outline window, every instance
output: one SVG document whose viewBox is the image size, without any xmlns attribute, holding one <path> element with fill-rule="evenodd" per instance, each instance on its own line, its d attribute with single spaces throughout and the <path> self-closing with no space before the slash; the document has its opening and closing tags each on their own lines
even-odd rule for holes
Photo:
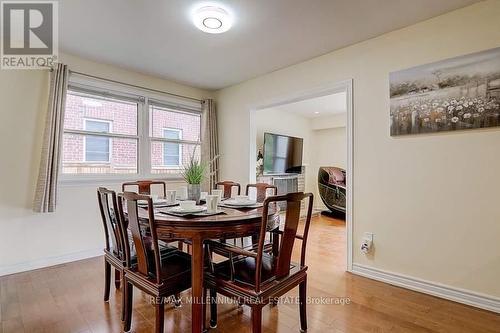
<svg viewBox="0 0 500 333">
<path fill-rule="evenodd" d="M 97 93 L 83 92 L 75 89 L 69 91 L 66 98 L 66 104 L 64 124 L 62 163 L 62 174 L 138 174 L 138 103 L 121 96 L 103 96 Z"/>
<path fill-rule="evenodd" d="M 85 137 L 85 162 L 103 162 L 110 163 L 110 152 L 111 138 L 102 136 L 89 136 L 91 135 Z M 110 133 L 110 122 L 106 121 L 85 119 L 85 130 L 87 131 L 103 133 Z"/>
<path fill-rule="evenodd" d="M 200 139 L 201 113 L 175 108 L 159 103 L 151 102 L 149 108 L 150 134 L 151 146 L 150 144 L 151 168 L 152 174 L 178 174 L 180 168 L 188 162 L 193 155 L 196 158 L 200 158 Z"/>
<path fill-rule="evenodd" d="M 114 83 L 91 79 L 72 74 L 66 98 L 62 155 L 62 180 L 84 179 L 95 180 L 106 178 L 133 179 L 138 177 L 151 178 L 158 174 L 178 176 L 182 167 L 193 156 L 200 159 L 201 104 L 197 101 L 193 101 Z"/>
<path fill-rule="evenodd" d="M 182 148 L 180 143 L 172 142 L 163 142 L 163 158 L 165 166 L 181 166 L 181 162 Z M 169 139 L 178 141 L 182 139 L 182 129 L 163 129 L 163 135 L 165 139 Z"/>
</svg>

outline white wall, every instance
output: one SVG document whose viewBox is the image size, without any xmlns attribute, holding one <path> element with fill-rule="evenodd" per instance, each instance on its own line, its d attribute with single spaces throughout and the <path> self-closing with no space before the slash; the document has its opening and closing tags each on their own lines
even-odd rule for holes
<svg viewBox="0 0 500 333">
<path fill-rule="evenodd" d="M 311 127 L 313 130 L 317 130 L 335 128 L 346 127 L 347 120 L 347 116 L 346 113 L 339 113 L 341 114 L 337 114 L 329 116 L 316 117 L 311 119 Z"/>
<path fill-rule="evenodd" d="M 492 0 L 479 3 L 429 20 L 248 81 L 219 91 L 217 95 L 220 125 L 221 150 L 224 154 L 221 163 L 223 177 L 245 182 L 249 176 L 248 164 L 250 155 L 248 146 L 250 109 L 278 97 L 302 92 L 352 78 L 354 85 L 354 210 L 354 262 L 386 271 L 394 272 L 458 288 L 500 297 L 500 241 L 499 177 L 500 161 L 499 147 L 500 130 L 496 129 L 394 138 L 389 135 L 389 72 L 500 46 L 500 1 Z M 358 251 L 361 237 L 364 231 L 375 232 L 376 254 L 368 259 Z"/>
<path fill-rule="evenodd" d="M 99 218 L 96 197 L 96 185 L 74 186 L 61 186 L 59 192 L 59 203 L 56 214 L 35 214 L 31 210 L 41 151 L 41 142 L 47 103 L 48 77 L 47 71 L 29 70 L 1 70 L 0 75 L 0 104 L 2 118 L 0 122 L 0 152 L 2 159 L 0 166 L 0 183 L 2 187 L 0 194 L 0 275 L 44 266 L 77 258 L 82 258 L 102 253 L 104 241 L 101 222 Z M 172 82 L 81 59 L 67 54 L 61 54 L 62 61 L 68 64 L 72 70 L 83 72 L 124 82 L 197 98 L 211 97 L 209 92 L 185 86 Z"/>
</svg>

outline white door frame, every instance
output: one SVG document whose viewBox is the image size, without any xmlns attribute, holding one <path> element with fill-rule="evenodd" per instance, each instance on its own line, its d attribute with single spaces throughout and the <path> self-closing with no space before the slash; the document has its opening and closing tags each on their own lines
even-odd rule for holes
<svg viewBox="0 0 500 333">
<path fill-rule="evenodd" d="M 353 158 L 354 143 L 353 108 L 353 81 L 350 79 L 318 87 L 304 91 L 296 92 L 274 98 L 260 104 L 251 106 L 249 109 L 250 141 L 249 155 L 250 167 L 249 178 L 251 182 L 255 182 L 256 178 L 255 166 L 256 158 L 256 132 L 255 115 L 256 111 L 268 108 L 275 107 L 291 103 L 341 92 L 346 92 L 347 118 L 346 128 L 347 136 L 347 168 L 346 172 L 347 184 L 346 221 L 347 271 L 352 273 L 353 245 L 352 237 L 353 225 Z"/>
</svg>

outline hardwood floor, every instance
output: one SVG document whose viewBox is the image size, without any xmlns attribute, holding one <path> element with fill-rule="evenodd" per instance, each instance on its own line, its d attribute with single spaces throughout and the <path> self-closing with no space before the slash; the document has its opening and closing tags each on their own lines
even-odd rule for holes
<svg viewBox="0 0 500 333">
<path fill-rule="evenodd" d="M 348 298 L 351 303 L 343 305 L 329 305 L 309 304 L 308 309 L 309 332 L 478 332 L 500 332 L 500 315 L 403 289 L 349 274 L 345 272 L 345 227 L 344 222 L 324 217 L 315 217 L 312 223 L 308 245 L 308 294 L 315 303 L 319 297 Z M 103 258 L 99 257 L 44 269 L 0 277 L 0 333 L 42 332 L 46 333 L 71 332 L 121 332 L 119 291 L 112 290 L 110 303 L 103 303 L 104 268 Z M 290 297 L 276 307 L 265 307 L 263 314 L 264 332 L 299 332 L 299 318 L 298 305 L 290 303 Z M 219 327 L 210 332 L 247 333 L 251 325 L 249 309 L 230 304 L 220 304 L 219 309 Z M 132 332 L 152 332 L 154 321 L 154 309 L 149 303 L 148 297 L 135 290 Z M 186 303 L 181 309 L 175 309 L 166 305 L 165 332 L 190 332 L 190 306 Z M 295 290 L 288 295 L 295 296 L 299 293 Z M 298 259 L 297 251 L 293 256 Z"/>
</svg>

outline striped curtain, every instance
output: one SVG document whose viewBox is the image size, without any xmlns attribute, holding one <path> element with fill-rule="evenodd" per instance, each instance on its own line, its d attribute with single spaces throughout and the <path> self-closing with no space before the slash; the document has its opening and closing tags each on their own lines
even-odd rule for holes
<svg viewBox="0 0 500 333">
<path fill-rule="evenodd" d="M 214 188 L 219 178 L 219 163 L 218 158 L 219 154 L 218 137 L 217 118 L 215 104 L 212 99 L 207 99 L 202 101 L 201 134 L 201 138 L 202 142 L 201 147 L 201 160 L 205 163 L 209 163 L 209 167 L 208 174 L 203 183 L 202 186 L 203 191 L 209 191 Z"/>
<path fill-rule="evenodd" d="M 54 212 L 56 208 L 58 175 L 61 162 L 61 152 L 65 104 L 68 81 L 69 71 L 66 65 L 58 64 L 51 73 L 50 92 L 43 140 L 41 161 L 35 195 L 33 210 L 41 213 Z"/>
</svg>

